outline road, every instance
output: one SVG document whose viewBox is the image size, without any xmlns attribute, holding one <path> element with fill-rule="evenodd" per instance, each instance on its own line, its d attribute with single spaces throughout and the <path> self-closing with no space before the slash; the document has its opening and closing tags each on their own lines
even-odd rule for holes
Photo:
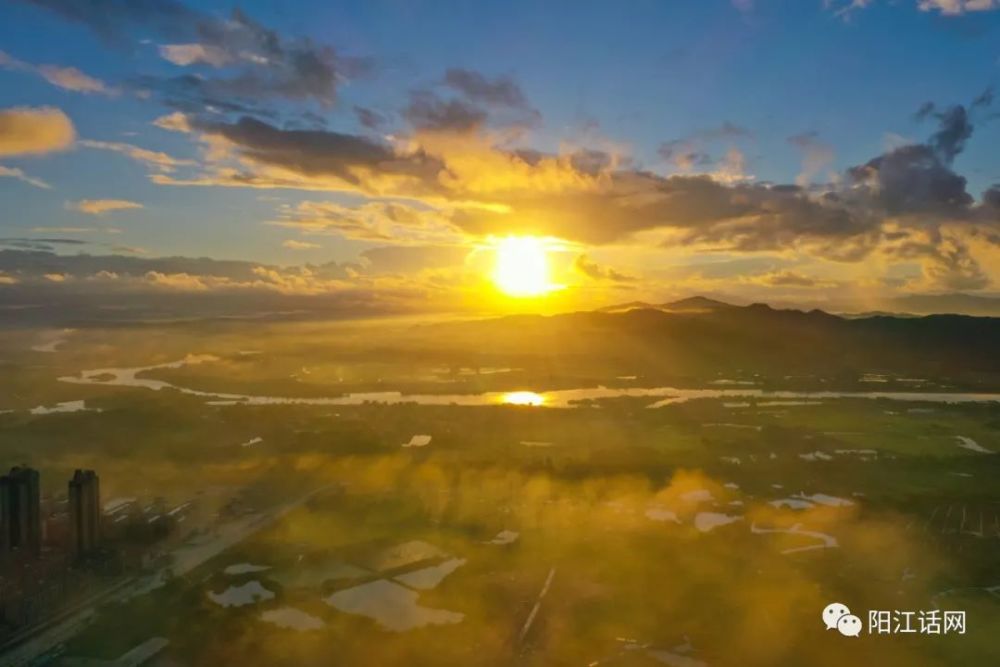
<svg viewBox="0 0 1000 667">
<path fill-rule="evenodd" d="M 332 486 L 325 486 L 263 513 L 253 514 L 222 525 L 215 534 L 198 543 L 181 545 L 171 552 L 172 564 L 150 575 L 127 579 L 96 595 L 64 616 L 63 620 L 45 626 L 33 637 L 0 655 L 0 664 L 4 667 L 23 667 L 70 639 L 82 630 L 95 615 L 97 605 L 107 603 L 120 603 L 150 592 L 164 585 L 170 576 L 182 576 L 283 517 L 292 510 Z"/>
</svg>

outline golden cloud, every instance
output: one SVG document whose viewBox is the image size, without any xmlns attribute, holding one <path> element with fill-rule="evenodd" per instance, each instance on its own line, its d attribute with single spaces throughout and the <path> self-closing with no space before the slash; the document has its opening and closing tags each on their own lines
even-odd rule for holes
<svg viewBox="0 0 1000 667">
<path fill-rule="evenodd" d="M 16 107 L 0 111 L 0 157 L 11 156 L 44 154 L 66 149 L 72 145 L 76 135 L 72 121 L 61 110 L 51 107 Z"/>
<path fill-rule="evenodd" d="M 90 215 L 103 215 L 107 213 L 121 210 L 140 209 L 145 208 L 142 204 L 126 200 L 110 199 L 93 200 L 87 199 L 66 205 L 68 208 Z"/>
</svg>

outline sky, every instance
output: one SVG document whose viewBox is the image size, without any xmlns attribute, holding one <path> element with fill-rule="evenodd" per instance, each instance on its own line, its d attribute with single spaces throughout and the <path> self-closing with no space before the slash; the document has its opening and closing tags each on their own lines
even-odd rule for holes
<svg viewBox="0 0 1000 667">
<path fill-rule="evenodd" d="M 53 294 L 154 295 L 308 295 L 390 311 L 461 311 L 485 305 L 514 309 L 591 307 L 637 300 L 657 302 L 692 294 L 814 305 L 848 303 L 860 309 L 900 295 L 950 293 L 997 295 L 1000 278 L 1000 104 L 992 99 L 1000 68 L 1000 0 L 637 0 L 629 3 L 416 1 L 188 3 L 175 0 L 3 0 L 0 8 L 0 290 L 23 300 Z M 512 235 L 533 236 L 545 247 L 553 290 L 542 297 L 504 298 L 492 283 L 498 243 Z"/>
</svg>

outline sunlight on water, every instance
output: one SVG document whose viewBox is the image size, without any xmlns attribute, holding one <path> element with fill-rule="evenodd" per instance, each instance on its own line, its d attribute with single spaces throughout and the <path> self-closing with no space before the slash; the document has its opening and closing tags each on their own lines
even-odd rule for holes
<svg viewBox="0 0 1000 667">
<path fill-rule="evenodd" d="M 540 406 L 544 404 L 545 400 L 543 396 L 537 393 L 529 391 L 517 391 L 503 394 L 500 401 L 504 404 L 513 405 L 536 406 Z"/>
</svg>

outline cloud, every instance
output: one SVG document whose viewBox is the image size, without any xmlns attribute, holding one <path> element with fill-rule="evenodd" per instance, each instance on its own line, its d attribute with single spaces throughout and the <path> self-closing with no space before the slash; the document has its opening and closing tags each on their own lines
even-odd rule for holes
<svg viewBox="0 0 1000 667">
<path fill-rule="evenodd" d="M 966 190 L 967 180 L 952 170 L 951 165 L 957 155 L 961 153 L 974 130 L 967 109 L 959 104 L 939 112 L 933 104 L 925 104 L 918 113 L 919 118 L 934 117 L 938 122 L 938 127 L 925 144 L 903 145 L 873 159 L 867 163 L 848 170 L 847 176 L 855 185 L 865 188 L 869 198 L 891 215 L 910 214 L 933 214 L 938 216 L 965 217 L 975 200 Z"/>
<path fill-rule="evenodd" d="M 388 120 L 384 115 L 372 109 L 354 105 L 353 110 L 358 121 L 363 127 L 374 130 L 379 129 L 387 124 Z"/>
<path fill-rule="evenodd" d="M 149 150 L 126 143 L 88 140 L 82 140 L 78 143 L 83 147 L 114 152 L 144 164 L 151 169 L 164 173 L 173 173 L 177 167 L 186 166 L 192 166 L 196 164 L 193 160 L 179 159 L 162 152 Z M 161 118 L 157 122 L 165 120 Z"/>
<path fill-rule="evenodd" d="M 86 234 L 99 233 L 116 234 L 121 233 L 121 229 L 113 227 L 79 227 L 57 226 L 35 226 L 29 230 L 34 233 L 59 234 Z"/>
<path fill-rule="evenodd" d="M 822 280 L 788 269 L 782 269 L 752 276 L 747 281 L 752 283 L 772 287 L 815 288 L 830 288 L 838 286 L 836 282 Z"/>
<path fill-rule="evenodd" d="M 72 145 L 75 138 L 75 130 L 71 121 L 61 110 L 50 107 L 17 107 L 0 110 L 0 157 L 44 154 L 66 149 Z"/>
<path fill-rule="evenodd" d="M 637 278 L 620 272 L 610 267 L 602 266 L 590 260 L 586 254 L 580 254 L 573 261 L 573 269 L 592 280 L 601 282 L 624 283 L 633 283 L 637 281 Z"/>
<path fill-rule="evenodd" d="M 915 5 L 921 12 L 936 12 L 949 17 L 961 16 L 970 13 L 991 11 L 1000 9 L 1000 0 L 915 0 Z M 856 11 L 862 10 L 874 4 L 876 0 L 824 0 L 824 4 L 828 9 L 832 9 L 838 16 L 848 18 Z"/>
<path fill-rule="evenodd" d="M 740 180 L 744 175 L 744 155 L 735 144 L 753 138 L 753 133 L 745 127 L 727 121 L 718 126 L 703 128 L 681 138 L 663 142 L 658 148 L 657 152 L 659 156 L 682 173 L 709 173 L 713 167 L 722 180 Z M 720 144 L 727 147 L 722 158 L 717 159 L 712 156 L 713 149 L 718 149 Z"/>
<path fill-rule="evenodd" d="M 500 76 L 491 80 L 482 74 L 471 70 L 458 68 L 451 68 L 446 71 L 444 79 L 445 85 L 460 93 L 470 101 L 493 106 L 503 106 L 522 109 L 528 107 L 527 99 L 518 84 L 510 76 Z"/>
<path fill-rule="evenodd" d="M 332 234 L 351 239 L 395 243 L 425 243 L 429 240 L 454 237 L 455 233 L 447 221 L 438 213 L 425 207 L 419 208 L 395 202 L 371 201 L 359 206 L 349 206 L 335 202 L 313 201 L 303 201 L 294 206 L 281 207 L 279 219 L 269 222 L 273 225 L 296 229 L 308 234 Z"/>
<path fill-rule="evenodd" d="M 278 178 L 301 178 L 314 179 L 330 189 L 354 189 L 371 193 L 405 190 L 427 192 L 438 188 L 436 180 L 443 167 L 442 163 L 421 150 L 402 150 L 378 140 L 344 133 L 320 130 L 285 130 L 249 117 L 244 117 L 235 123 L 217 122 L 195 122 L 193 126 L 211 140 L 222 140 L 225 147 L 235 150 L 246 163 L 271 169 L 269 174 Z M 247 177 L 238 173 L 230 176 L 236 185 Z"/>
<path fill-rule="evenodd" d="M 0 238 L 0 247 L 3 247 L 26 251 L 50 251 L 54 250 L 56 246 L 79 246 L 86 245 L 87 242 L 77 239 L 55 238 Z M 6 251 L 0 250 L 1 253 Z"/>
<path fill-rule="evenodd" d="M 481 128 L 486 122 L 488 115 L 486 111 L 467 102 L 458 99 L 444 100 L 429 91 L 412 92 L 409 104 L 404 112 L 406 119 L 418 129 L 432 131 L 457 132 L 469 132 Z"/>
<path fill-rule="evenodd" d="M 73 67 L 45 66 L 39 66 L 38 73 L 50 83 L 58 87 L 75 92 L 88 93 L 97 93 L 107 95 L 114 95 L 118 92 L 109 87 L 101 81 L 90 76 Z"/>
<path fill-rule="evenodd" d="M 178 111 L 159 117 L 153 121 L 153 125 L 165 130 L 182 133 L 190 133 L 192 129 L 187 115 Z"/>
<path fill-rule="evenodd" d="M 307 250 L 318 249 L 322 247 L 320 244 L 310 242 L 306 242 L 293 239 L 283 241 L 282 246 L 285 248 L 293 250 Z"/>
<path fill-rule="evenodd" d="M 85 214 L 98 216 L 117 211 L 144 208 L 142 204 L 126 200 L 109 199 L 97 200 L 85 199 L 74 203 L 68 203 L 67 207 Z"/>
<path fill-rule="evenodd" d="M 918 0 L 918 6 L 921 11 L 938 11 L 942 14 L 952 16 L 961 15 L 967 13 L 986 11 L 990 11 L 1000 9 L 1000 0 Z"/>
<path fill-rule="evenodd" d="M 194 110 L 231 107 L 235 99 L 256 104 L 273 99 L 312 100 L 328 106 L 335 101 L 337 89 L 341 82 L 364 74 L 372 68 L 370 59 L 343 57 L 330 46 L 317 44 L 308 38 L 292 38 L 261 24 L 239 9 L 224 17 L 194 8 L 176 0 L 97 0 L 81 3 L 76 0 L 28 0 L 68 21 L 85 26 L 114 47 L 139 48 L 136 35 L 152 36 L 164 40 L 159 52 L 168 62 L 182 67 L 205 66 L 218 73 L 167 77 L 143 77 L 134 83 L 140 88 L 159 92 L 170 104 Z"/>
<path fill-rule="evenodd" d="M 76 68 L 52 65 L 33 65 L 17 59 L 0 50 L 0 66 L 9 70 L 33 73 L 43 78 L 51 84 L 62 89 L 87 94 L 101 94 L 111 96 L 118 95 L 118 90 L 95 78 L 84 73 Z"/>
<path fill-rule="evenodd" d="M 481 116 L 460 123 L 425 113 L 436 129 L 382 139 L 321 129 L 289 129 L 248 117 L 232 122 L 187 117 L 192 138 L 206 146 L 202 172 L 187 180 L 154 175 L 155 182 L 167 184 L 297 189 L 347 193 L 367 198 L 361 203 L 309 201 L 281 209 L 272 223 L 312 234 L 338 234 L 349 238 L 405 245 L 446 245 L 491 235 L 532 234 L 591 244 L 643 244 L 687 251 L 795 253 L 838 262 L 857 262 L 874 254 L 898 253 L 905 241 L 914 241 L 913 250 L 924 247 L 918 236 L 931 229 L 950 239 L 976 234 L 987 242 L 1000 244 L 994 194 L 979 203 L 968 193 L 966 180 L 952 169 L 952 162 L 972 136 L 974 119 L 969 107 L 931 108 L 923 115 L 936 123 L 925 143 L 899 144 L 866 162 L 814 184 L 809 182 L 828 167 L 833 153 L 811 132 L 788 139 L 803 152 L 803 171 L 797 184 L 759 182 L 749 175 L 743 150 L 731 143 L 723 156 L 698 173 L 662 174 L 643 168 L 617 152 L 577 146 L 567 147 L 557 153 L 509 148 L 509 134 L 483 126 L 469 129 Z M 728 143 L 752 139 L 750 131 L 731 122 L 692 133 L 692 140 Z M 907 261 L 943 267 L 948 259 L 924 249 L 921 259 L 909 253 Z M 947 272 L 927 270 L 925 274 L 947 281 Z M 964 266 L 957 255 L 950 264 Z"/>
<path fill-rule="evenodd" d="M 795 182 L 801 186 L 808 186 L 825 169 L 831 165 L 835 156 L 833 148 L 820 140 L 817 132 L 813 131 L 792 136 L 788 138 L 788 142 L 800 150 L 802 154 L 802 169 Z"/>
<path fill-rule="evenodd" d="M 166 60 L 178 66 L 187 66 L 200 63 L 210 65 L 214 67 L 221 67 L 232 62 L 230 55 L 220 48 L 196 43 L 189 44 L 179 44 L 163 45 L 159 47 L 160 55 Z"/>
<path fill-rule="evenodd" d="M 979 262 L 972 255 L 966 242 L 953 234 L 948 234 L 934 228 L 911 233 L 904 238 L 886 248 L 885 253 L 896 260 L 907 260 L 916 261 L 921 264 L 926 284 L 923 287 L 953 290 L 978 290 L 989 286 L 991 282 L 990 278 Z"/>
<path fill-rule="evenodd" d="M 938 130 L 929 139 L 928 144 L 936 153 L 940 160 L 949 165 L 958 154 L 962 152 L 974 129 L 965 106 L 957 105 L 941 111 L 937 111 L 935 105 L 927 103 L 917 113 L 917 118 L 935 117 L 939 124 Z M 988 106 L 992 98 L 980 96 L 973 104 L 977 106 Z"/>
<path fill-rule="evenodd" d="M 113 253 L 129 255 L 142 255 L 149 254 L 147 250 L 143 248 L 134 246 L 115 245 L 110 248 Z"/>
<path fill-rule="evenodd" d="M 659 156 L 672 164 L 683 172 L 691 172 L 700 167 L 708 167 L 715 161 L 708 153 L 697 150 L 691 145 L 681 140 L 662 143 L 657 150 Z"/>
<path fill-rule="evenodd" d="M 20 169 L 7 167 L 3 165 L 0 165 L 0 177 L 8 177 L 16 179 L 36 187 L 46 189 L 51 189 L 51 186 L 47 183 L 39 179 L 28 176 Z"/>
<path fill-rule="evenodd" d="M 455 96 L 442 96 L 440 85 L 410 91 L 409 103 L 403 113 L 407 121 L 419 131 L 427 131 L 447 133 L 467 133 L 485 130 L 487 125 L 518 131 L 535 126 L 540 122 L 541 114 L 530 105 L 519 85 L 509 76 L 499 76 L 492 79 L 476 71 L 459 68 L 446 69 L 441 85 Z"/>
<path fill-rule="evenodd" d="M 201 277 L 185 273 L 176 273 L 168 274 L 155 271 L 149 271 L 144 276 L 145 281 L 151 285 L 160 288 L 184 291 L 207 291 L 209 287 Z"/>
<path fill-rule="evenodd" d="M 983 202 L 986 207 L 1000 214 L 1000 184 L 995 184 L 986 190 L 983 194 Z"/>
</svg>

